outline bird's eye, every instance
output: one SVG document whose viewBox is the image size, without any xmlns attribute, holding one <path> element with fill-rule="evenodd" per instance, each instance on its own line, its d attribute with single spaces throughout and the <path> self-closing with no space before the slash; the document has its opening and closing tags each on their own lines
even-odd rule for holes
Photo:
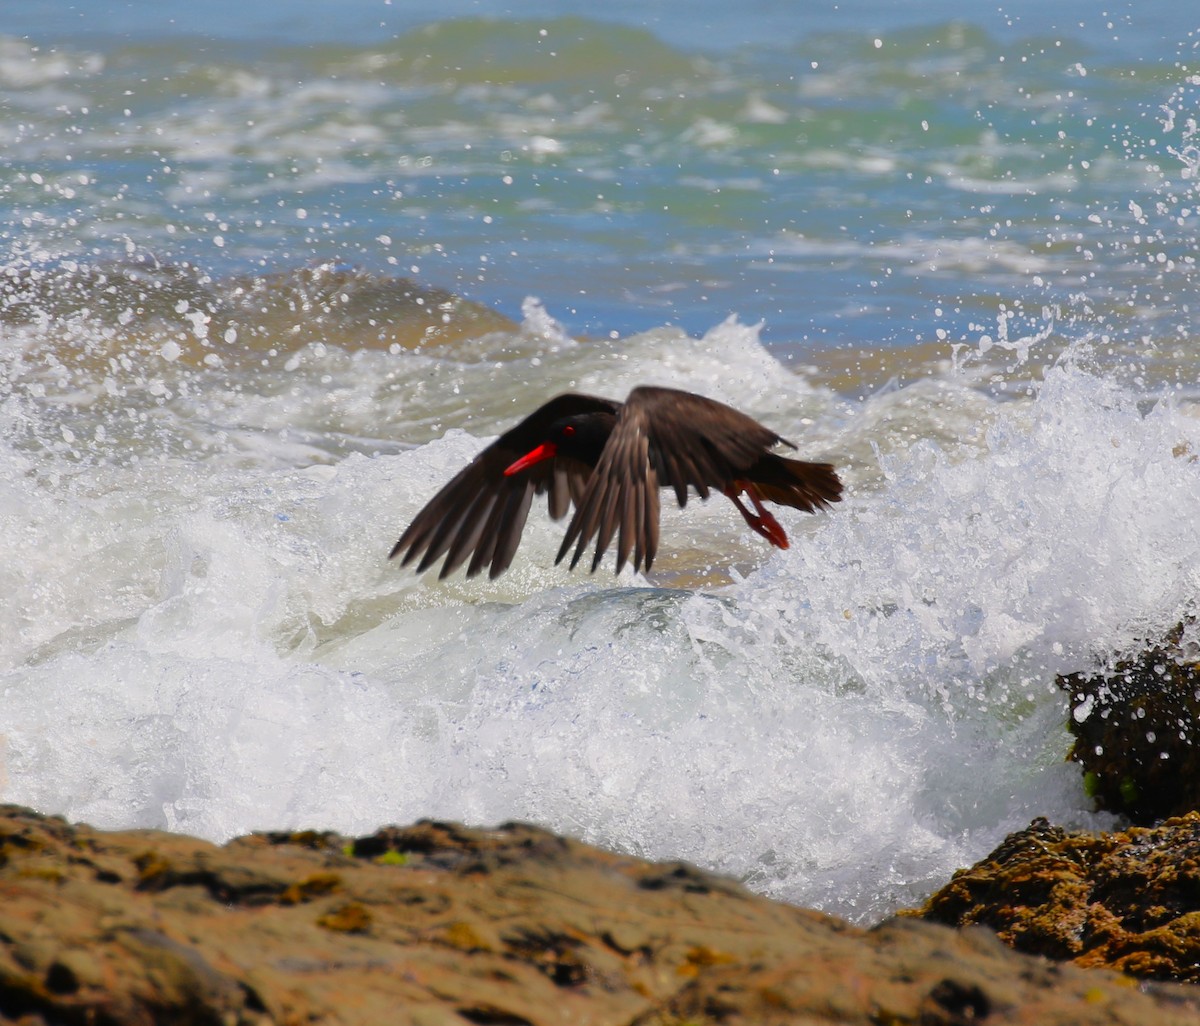
<svg viewBox="0 0 1200 1026">
<path fill-rule="evenodd" d="M 575 430 L 574 426 L 570 425 L 566 425 L 563 429 L 562 433 L 564 437 L 570 437 L 575 434 Z"/>
</svg>

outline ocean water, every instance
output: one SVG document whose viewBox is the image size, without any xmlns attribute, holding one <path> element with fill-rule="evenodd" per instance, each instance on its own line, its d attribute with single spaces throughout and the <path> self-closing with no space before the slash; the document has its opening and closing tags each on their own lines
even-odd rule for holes
<svg viewBox="0 0 1200 1026">
<path fill-rule="evenodd" d="M 961 5 L 656 3 L 487 5 L 456 0 L 428 9 L 373 0 L 242 4 L 25 2 L 0 17 L 0 799 L 110 827 L 159 826 L 222 840 L 253 829 L 318 826 L 356 833 L 429 815 L 485 824 L 520 818 L 653 859 L 683 858 L 743 879 L 760 892 L 870 922 L 920 898 L 1033 817 L 1103 827 L 1067 754 L 1070 705 L 1053 681 L 1173 624 L 1194 607 L 1200 578 L 1200 353 L 1196 342 L 1200 39 L 1173 4 L 1015 4 L 964 12 Z M 770 550 L 723 499 L 664 510 L 661 552 L 651 575 L 568 572 L 552 563 L 563 528 L 535 509 L 511 571 L 496 581 L 420 576 L 385 559 L 410 517 L 488 440 L 553 393 L 571 388 L 619 398 L 639 382 L 693 389 L 743 408 L 843 474 L 846 501 L 819 516 L 782 512 L 792 547 Z"/>
</svg>

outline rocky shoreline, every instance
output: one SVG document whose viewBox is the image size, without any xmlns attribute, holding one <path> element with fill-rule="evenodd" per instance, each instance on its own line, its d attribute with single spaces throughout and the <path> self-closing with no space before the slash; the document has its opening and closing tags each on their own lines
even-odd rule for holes
<svg viewBox="0 0 1200 1026">
<path fill-rule="evenodd" d="M 732 881 L 681 863 L 657 864 L 600 850 L 531 826 L 512 823 L 489 831 L 427 821 L 354 839 L 317 832 L 252 835 L 221 845 L 157 831 L 107 832 L 6 805 L 0 815 L 0 1017 L 27 1024 L 266 1024 L 270 1023 L 593 1024 L 827 1023 L 950 1026 L 973 1023 L 1200 1024 L 1200 991 L 1185 984 L 1154 982 L 1013 950 L 982 925 L 956 928 L 906 915 L 865 930 L 829 916 L 761 898 Z M 931 902 L 927 918 L 970 912 L 984 922 L 971 878 L 959 875 L 949 897 Z M 1019 880 L 1025 852 L 1046 840 L 1037 827 L 1019 846 L 996 856 L 1009 874 L 1001 889 Z M 1171 940 L 1200 954 L 1200 931 L 1180 927 Z M 1035 933 L 1000 926 L 1002 938 L 1028 941 Z M 1159 837 L 1135 836 L 1132 847 L 1151 853 Z M 1061 958 L 1076 954 L 1060 937 L 1047 951 Z M 1179 828 L 1197 835 L 1200 817 L 1189 817 Z M 1060 933 L 1074 929 L 1079 917 L 1063 919 Z M 1144 968 L 1124 954 L 1123 969 Z M 1064 905 L 1050 887 L 1050 908 Z"/>
<path fill-rule="evenodd" d="M 967 1026 L 980 1023 L 1200 1025 L 1200 891 L 1200 794 L 1193 734 L 1200 693 L 1194 620 L 1132 657 L 1112 659 L 1094 674 L 1060 678 L 1073 704 L 1074 751 L 1096 802 L 1135 823 L 1127 830 L 1089 835 L 1036 820 L 975 866 L 960 871 L 924 904 L 870 929 L 754 895 L 740 884 L 683 863 L 658 864 L 604 851 L 523 823 L 481 830 L 428 820 L 354 839 L 324 832 L 254 834 L 220 845 L 159 831 L 108 832 L 14 806 L 0 806 L 0 1019 L 32 1026 L 97 1026 L 410 1023 L 431 1026 L 842 1024 L 869 1026 Z"/>
<path fill-rule="evenodd" d="M 1001 940 L 1018 950 L 1086 966 L 1102 966 L 1147 979 L 1200 982 L 1200 814 L 1192 813 L 1149 828 L 1133 827 L 1125 831 L 1108 833 L 1069 832 L 1038 819 L 1027 829 L 1009 836 L 997 850 L 972 868 L 960 871 L 912 915 L 955 926 L 982 925 L 996 931 Z"/>
</svg>

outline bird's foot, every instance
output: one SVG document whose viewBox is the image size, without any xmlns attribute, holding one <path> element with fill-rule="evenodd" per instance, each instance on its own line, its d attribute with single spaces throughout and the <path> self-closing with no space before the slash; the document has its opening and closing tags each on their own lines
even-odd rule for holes
<svg viewBox="0 0 1200 1026">
<path fill-rule="evenodd" d="M 775 518 L 764 506 L 752 482 L 737 480 L 725 489 L 725 494 L 729 497 L 751 528 L 770 542 L 773 546 L 787 550 L 789 543 L 785 531 Z M 744 490 L 753 503 L 756 512 L 751 512 L 740 500 L 739 493 Z"/>
</svg>

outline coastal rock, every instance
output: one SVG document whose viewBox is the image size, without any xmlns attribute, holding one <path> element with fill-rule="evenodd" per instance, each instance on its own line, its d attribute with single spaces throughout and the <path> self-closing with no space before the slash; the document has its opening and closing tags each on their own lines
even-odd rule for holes
<svg viewBox="0 0 1200 1026">
<path fill-rule="evenodd" d="M 1157 1023 L 1166 1026 L 1200 1023 L 1200 996 L 1177 984 L 1138 985 L 1128 977 L 1059 964 L 1011 951 L 984 929 L 957 930 L 914 920 L 893 920 L 871 930 L 755 896 L 740 885 L 682 863 L 656 864 L 602 851 L 524 824 L 484 831 L 428 821 L 355 839 L 320 832 L 259 834 L 220 845 L 156 831 L 105 832 L 9 806 L 0 811 L 0 1018 L 25 1023 L 248 1023 L 592 1024 L 767 1023 L 923 1024 L 1012 1023 L 1046 1024 Z"/>
<path fill-rule="evenodd" d="M 74 366 L 107 370 L 109 359 L 143 353 L 185 366 L 213 368 L 247 363 L 258 366 L 277 357 L 285 359 L 314 343 L 333 344 L 352 351 L 434 347 L 479 339 L 493 332 L 516 333 L 518 324 L 487 306 L 409 278 L 378 275 L 356 268 L 330 264 L 217 280 L 192 265 L 165 264 L 149 260 L 91 265 L 68 261 L 47 267 L 9 268 L 0 274 L 0 326 L 54 322 L 55 329 L 44 334 L 45 352 Z M 81 324 L 100 330 L 84 330 L 82 349 L 76 337 Z"/>
<path fill-rule="evenodd" d="M 1200 810 L 1200 748 L 1197 724 L 1200 713 L 1200 651 L 1190 636 L 1196 632 L 1195 620 L 1179 624 L 1161 642 L 1150 645 L 1132 657 L 1114 660 L 1098 673 L 1060 676 L 1057 683 L 1071 696 L 1073 711 L 1068 724 L 1076 740 L 1068 757 L 1084 766 L 1086 787 L 1100 808 L 1124 814 L 1137 824 L 1149 824 L 1164 817 Z"/>
<path fill-rule="evenodd" d="M 1200 982 L 1200 814 L 1192 813 L 1151 828 L 1134 827 L 1124 832 L 1095 834 L 1068 831 L 1036 819 L 1028 829 L 1009 836 L 993 853 L 972 868 L 960 871 L 916 913 L 928 920 L 956 926 L 985 925 L 1015 949 L 1089 967 L 1103 966 L 1146 979 Z"/>
</svg>

